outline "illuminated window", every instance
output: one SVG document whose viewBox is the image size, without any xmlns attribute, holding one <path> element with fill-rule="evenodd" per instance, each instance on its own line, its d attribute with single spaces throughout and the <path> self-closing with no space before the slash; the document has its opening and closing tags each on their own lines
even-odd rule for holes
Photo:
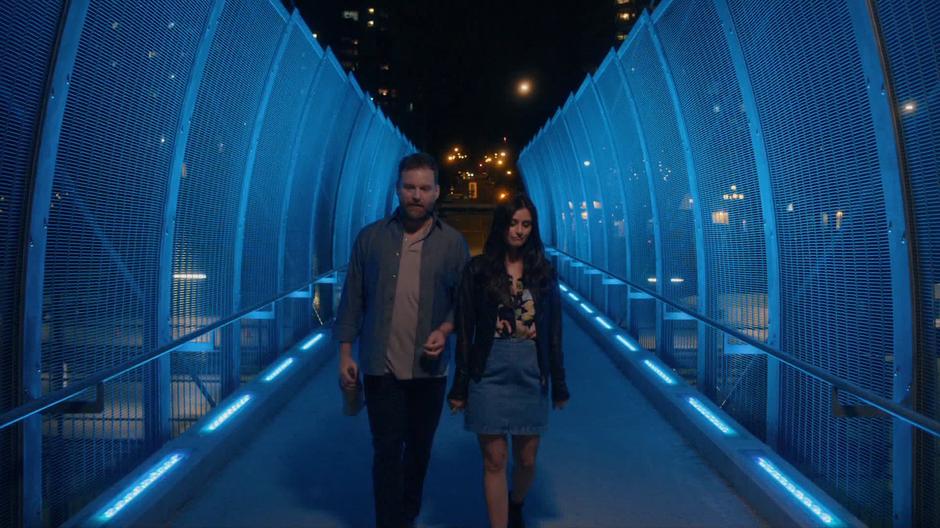
<svg viewBox="0 0 940 528">
<path fill-rule="evenodd" d="M 359 11 L 347 10 L 343 11 L 342 15 L 344 19 L 348 19 L 356 21 L 360 20 L 359 19 Z"/>
<path fill-rule="evenodd" d="M 374 27 L 375 23 L 374 20 L 368 20 L 367 22 L 367 26 L 370 27 Z"/>
<path fill-rule="evenodd" d="M 618 15 L 619 19 L 625 21 L 630 19 L 630 13 L 628 12 L 620 12 Z"/>
<path fill-rule="evenodd" d="M 388 96 L 389 94 L 389 90 L 386 88 L 379 88 L 377 91 L 379 95 L 384 96 Z"/>
<path fill-rule="evenodd" d="M 375 12 L 375 8 L 369 7 L 368 10 L 369 14 L 374 14 Z"/>
<path fill-rule="evenodd" d="M 388 64 L 384 64 L 380 65 L 380 70 L 385 71 L 389 71 L 390 69 L 390 65 Z"/>
<path fill-rule="evenodd" d="M 468 194 L 469 198 L 473 199 L 477 199 L 478 195 L 478 191 L 477 182 L 473 181 L 468 183 Z"/>
<path fill-rule="evenodd" d="M 717 210 L 712 212 L 712 220 L 713 224 L 717 224 L 726 225 L 729 223 L 729 215 L 727 211 L 721 210 Z"/>
<path fill-rule="evenodd" d="M 626 34 L 622 33 L 618 33 L 615 38 L 619 41 L 624 41 L 626 38 Z"/>
</svg>

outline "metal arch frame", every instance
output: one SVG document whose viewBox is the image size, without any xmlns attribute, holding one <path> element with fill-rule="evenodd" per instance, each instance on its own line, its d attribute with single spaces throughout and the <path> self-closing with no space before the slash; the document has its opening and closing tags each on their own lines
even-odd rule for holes
<svg viewBox="0 0 940 528">
<path fill-rule="evenodd" d="M 597 89 L 596 82 L 596 76 L 607 69 L 618 58 L 612 49 L 591 79 L 591 89 L 600 109 L 601 119 L 614 161 L 617 165 L 617 169 L 621 177 L 617 183 L 624 217 L 624 222 L 626 226 L 626 195 L 623 184 L 623 164 L 617 150 L 613 145 L 614 137 L 610 125 L 610 117 L 606 106 Z M 632 277 L 632 241 L 629 228 L 624 228 L 625 258 L 625 277 Z M 630 286 L 625 304 L 625 317 L 627 322 L 631 321 L 632 307 L 629 297 Z M 608 267 L 612 267 L 608 261 Z"/>
<path fill-rule="evenodd" d="M 185 156 L 200 85 L 204 76 L 208 58 L 226 0 L 214 0 L 194 56 L 188 84 L 180 108 L 178 127 L 167 183 L 167 197 L 164 205 L 162 234 L 158 270 L 158 290 L 156 311 L 157 337 L 158 347 L 172 342 L 172 297 L 173 253 L 178 203 Z M 171 368 L 169 355 L 155 361 L 153 368 L 153 378 L 151 400 L 156 404 L 149 406 L 151 414 L 148 432 L 151 441 L 159 442 L 170 437 L 170 423 L 172 411 L 171 380 Z"/>
<path fill-rule="evenodd" d="M 875 6 L 869 0 L 864 2 L 846 1 L 863 72 L 868 82 L 866 87 L 874 132 L 888 228 L 887 239 L 889 250 L 893 321 L 893 359 L 895 367 L 893 383 L 893 401 L 912 409 L 916 403 L 915 370 L 918 332 L 918 316 L 914 245 L 915 239 L 911 234 L 914 227 L 910 186 L 904 163 L 904 146 L 885 47 Z M 914 499 L 915 474 L 914 451 L 915 441 L 913 427 L 896 419 L 893 423 L 892 448 L 892 491 L 894 524 L 899 527 L 914 526 Z"/>
<path fill-rule="evenodd" d="M 246 220 L 250 190 L 260 137 L 263 129 L 268 105 L 286 48 L 294 27 L 291 21 L 295 15 L 291 15 L 284 21 L 278 46 L 269 66 L 268 72 L 257 110 L 242 178 L 239 203 L 234 240 L 232 284 L 231 298 L 233 310 L 237 311 L 241 305 L 243 257 Z M 222 379 L 223 392 L 228 393 L 240 384 L 240 336 L 241 322 L 239 321 L 230 326 L 223 334 L 223 354 L 229 354 L 228 369 L 223 368 Z"/>
<path fill-rule="evenodd" d="M 637 104 L 625 70 L 624 59 L 628 48 L 627 43 L 632 43 L 636 37 L 631 37 L 619 50 L 615 63 L 622 80 L 622 84 L 625 94 L 630 106 L 643 158 L 644 170 L 646 174 L 652 216 L 655 248 L 654 248 L 656 276 L 656 293 L 663 295 L 663 258 L 662 235 L 658 202 L 656 198 L 656 190 L 649 151 Z M 661 354 L 663 327 L 663 307 L 656 303 L 655 314 L 656 352 Z M 648 14 L 644 13 L 638 23 L 643 24 L 648 22 Z M 631 31 L 631 35 L 638 34 Z"/>
<path fill-rule="evenodd" d="M 777 237 L 777 226 L 773 187 L 771 182 L 769 161 L 762 133 L 762 124 L 745 59 L 727 0 L 713 0 L 728 46 L 747 118 L 759 187 L 760 200 L 764 227 L 768 298 L 768 346 L 779 349 L 783 327 L 781 304 L 779 241 Z M 780 360 L 767 355 L 766 418 L 766 442 L 775 450 L 778 446 L 780 417 Z"/>
<path fill-rule="evenodd" d="M 323 53 L 315 47 L 311 47 L 320 53 L 320 59 L 317 64 L 315 73 L 307 87 L 308 93 L 299 122 L 296 136 L 291 147 L 291 158 L 288 167 L 284 195 L 282 200 L 277 243 L 276 289 L 278 293 L 285 289 L 284 281 L 286 272 L 285 267 L 286 237 L 288 214 L 293 197 L 291 191 L 301 156 L 300 148 L 311 113 L 317 93 L 316 88 L 323 74 L 324 63 L 327 59 Z"/>
<path fill-rule="evenodd" d="M 47 79 L 37 130 L 36 143 L 32 165 L 32 181 L 28 183 L 27 208 L 24 215 L 24 247 L 21 254 L 22 290 L 19 325 L 22 331 L 19 337 L 21 354 L 19 385 L 22 390 L 17 400 L 24 401 L 42 397 L 41 373 L 42 357 L 42 321 L 48 220 L 59 145 L 69 92 L 70 78 L 75 64 L 90 0 L 65 0 L 49 75 Z M 19 437 L 19 448 L 22 475 L 20 519 L 25 527 L 40 526 L 42 521 L 42 416 L 35 415 L 23 422 Z"/>
<path fill-rule="evenodd" d="M 307 255 L 312 259 L 316 250 L 315 243 L 317 208 L 321 197 L 322 179 L 324 163 L 328 156 L 329 139 L 325 137 L 321 157 L 315 177 L 317 182 L 314 192 L 312 206 L 310 210 L 310 221 L 307 236 Z M 327 47 L 323 53 L 324 69 L 327 63 L 337 73 L 340 80 L 339 88 L 333 98 L 339 103 L 330 110 L 330 116 L 327 120 L 327 129 L 332 130 L 336 121 L 341 114 L 341 108 L 345 99 L 350 92 L 343 90 L 346 76 L 331 49 Z M 313 277 L 315 272 L 312 263 L 308 261 L 308 277 Z M 320 71 L 321 77 L 327 74 L 322 70 Z M 327 216 L 332 222 L 332 212 Z M 319 265 L 316 271 L 320 270 Z M 330 249 L 332 253 L 332 243 Z"/>
<path fill-rule="evenodd" d="M 698 290 L 697 308 L 700 313 L 707 313 L 709 286 L 703 220 L 698 181 L 685 118 L 671 69 L 654 22 L 650 21 L 647 25 L 653 45 L 656 50 L 663 76 L 668 88 L 675 115 L 677 129 L 681 140 L 686 166 L 689 191 L 693 201 L 693 212 L 695 231 L 697 290 Z M 697 323 L 698 344 L 697 357 L 697 383 L 705 389 L 704 394 L 709 394 L 705 379 L 707 357 L 702 350 L 708 338 L 708 332 L 705 326 Z M 663 14 L 666 10 L 662 8 L 657 13 Z"/>
<path fill-rule="evenodd" d="M 594 172 L 596 184 L 599 184 L 600 177 L 598 174 L 596 166 L 596 156 L 589 131 L 584 119 L 581 109 L 580 99 L 591 87 L 591 79 L 589 74 L 584 80 L 572 99 L 572 104 L 568 112 L 577 117 L 575 120 L 579 123 L 584 135 L 586 146 L 591 157 L 591 164 L 590 169 Z M 608 255 L 606 229 L 601 237 L 602 253 L 601 257 L 605 267 L 609 265 L 607 259 Z M 584 191 L 585 203 L 588 196 L 589 182 L 586 182 L 587 170 L 581 169 L 582 179 L 582 187 Z M 570 123 L 573 118 L 569 118 L 569 133 L 571 136 L 572 146 L 576 148 L 575 141 L 575 136 L 571 130 L 572 124 Z M 586 210 L 589 211 L 589 216 L 593 216 L 590 212 L 594 204 L 586 204 Z M 601 215 L 606 222 L 604 206 L 602 202 Z M 592 246 L 592 260 L 596 261 L 597 256 L 593 255 L 593 244 Z M 583 167 L 583 162 L 580 162 L 578 168 Z M 591 221 L 589 217 L 589 231 Z"/>
<path fill-rule="evenodd" d="M 586 200 L 587 198 L 587 191 L 585 185 L 585 179 L 581 163 L 578 159 L 576 146 L 575 146 L 568 115 L 574 104 L 574 97 L 570 94 L 568 100 L 561 110 L 559 121 L 565 137 L 560 137 L 559 141 L 566 141 L 569 146 L 571 155 L 570 160 L 576 166 L 578 183 L 580 187 L 581 197 L 581 202 L 585 204 L 585 211 L 588 211 Z M 587 240 L 587 260 L 594 263 L 594 247 L 593 238 L 591 232 L 590 221 L 589 218 L 584 227 Z M 576 220 L 576 230 L 577 225 L 580 220 Z M 563 150 L 564 146 L 560 145 Z M 588 215 L 590 219 L 590 213 Z"/>
<path fill-rule="evenodd" d="M 337 220 L 337 212 L 340 198 L 344 195 L 344 179 L 347 186 L 352 184 L 354 191 L 358 185 L 358 176 L 355 169 L 362 164 L 362 154 L 361 150 L 355 158 L 351 157 L 352 142 L 358 126 L 363 128 L 360 148 L 364 146 L 368 139 L 377 115 L 375 109 L 368 98 L 363 94 L 361 99 L 362 103 L 356 114 L 356 118 L 347 140 L 343 158 L 343 163 L 340 169 L 333 202 L 333 235 L 332 246 L 333 258 L 335 259 L 338 253 L 337 249 L 337 230 L 342 229 L 346 234 L 347 250 L 351 251 L 353 241 L 349 239 L 351 219 L 346 225 L 339 226 Z M 368 118 L 360 119 L 362 112 L 368 112 Z M 352 83 L 354 87 L 358 87 L 356 83 Z M 347 262 L 350 255 L 346 254 Z M 350 176 L 355 181 L 349 181 Z"/>
</svg>

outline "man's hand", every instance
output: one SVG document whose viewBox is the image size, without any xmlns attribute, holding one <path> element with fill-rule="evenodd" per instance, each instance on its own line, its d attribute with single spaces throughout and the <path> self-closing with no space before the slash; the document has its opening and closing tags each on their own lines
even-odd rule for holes
<svg viewBox="0 0 940 528">
<path fill-rule="evenodd" d="M 351 389 L 355 388 L 358 383 L 359 372 L 357 362 L 352 358 L 351 349 L 351 344 L 341 343 L 341 349 L 339 367 L 339 375 L 340 383 L 344 388 Z"/>
<path fill-rule="evenodd" d="M 433 359 L 439 357 L 444 348 L 446 341 L 446 336 L 439 328 L 430 333 L 426 341 L 423 346 L 426 355 Z"/>
<path fill-rule="evenodd" d="M 466 400 L 459 400 L 449 399 L 448 402 L 452 413 L 456 413 L 464 410 L 466 405 Z"/>
</svg>

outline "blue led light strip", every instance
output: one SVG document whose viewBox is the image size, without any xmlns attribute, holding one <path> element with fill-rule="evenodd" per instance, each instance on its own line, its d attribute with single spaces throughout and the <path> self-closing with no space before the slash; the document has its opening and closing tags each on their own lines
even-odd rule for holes
<svg viewBox="0 0 940 528">
<path fill-rule="evenodd" d="M 559 284 L 559 287 L 562 292 L 567 292 L 569 291 L 567 287 L 561 284 Z"/>
<path fill-rule="evenodd" d="M 205 427 L 204 431 L 209 432 L 213 432 L 226 422 L 230 418 L 244 407 L 251 399 L 251 394 L 245 394 L 239 398 L 218 415 Z"/>
<path fill-rule="evenodd" d="M 774 464 L 762 457 L 757 457 L 757 463 L 778 483 L 782 486 L 805 507 L 827 526 L 831 526 L 842 525 L 841 521 L 824 508 L 810 495 L 790 481 Z"/>
<path fill-rule="evenodd" d="M 584 303 L 581 303 L 580 305 L 583 310 L 587 313 L 589 314 L 593 314 L 594 312 L 594 310 L 592 309 Z"/>
<path fill-rule="evenodd" d="M 305 343 L 301 348 L 303 350 L 307 350 L 313 346 L 315 344 L 321 339 L 323 338 L 323 334 L 321 333 L 322 334 L 318 334 Z"/>
<path fill-rule="evenodd" d="M 687 400 L 689 404 L 725 435 L 734 435 L 735 431 L 704 405 L 701 401 L 694 397 L 689 397 Z"/>
<path fill-rule="evenodd" d="M 608 323 L 600 316 L 598 316 L 594 318 L 598 323 L 606 329 L 610 331 L 613 327 Z"/>
<path fill-rule="evenodd" d="M 262 379 L 263 381 L 268 382 L 272 381 L 291 365 L 294 361 L 294 357 L 289 357 L 283 361 Z"/>
<path fill-rule="evenodd" d="M 661 379 L 666 383 L 673 386 L 676 382 L 672 377 L 652 362 L 652 361 L 648 360 L 644 360 L 644 364 L 652 371 Z"/>
<path fill-rule="evenodd" d="M 577 302 L 579 300 L 578 296 L 571 292 L 569 292 L 568 295 L 571 299 Z"/>
<path fill-rule="evenodd" d="M 102 520 L 107 521 L 111 519 L 126 507 L 130 503 L 175 467 L 185 458 L 185 453 L 178 451 L 169 454 L 158 462 L 153 468 L 135 482 L 121 494 L 119 499 L 108 506 L 100 515 Z"/>
<path fill-rule="evenodd" d="M 633 352 L 637 352 L 637 348 L 633 345 L 625 338 L 621 335 L 617 335 L 616 337 L 618 341 L 619 341 L 631 351 Z"/>
</svg>

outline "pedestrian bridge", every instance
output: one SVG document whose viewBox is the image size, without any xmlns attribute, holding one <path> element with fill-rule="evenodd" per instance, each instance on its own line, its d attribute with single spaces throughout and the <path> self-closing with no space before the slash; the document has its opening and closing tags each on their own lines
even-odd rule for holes
<svg viewBox="0 0 940 528">
<path fill-rule="evenodd" d="M 526 512 L 533 526 L 932 526 L 940 519 L 940 191 L 940 3 L 923 0 L 834 0 L 807 5 L 781 0 L 666 0 L 648 14 L 551 117 L 517 157 L 527 190 L 539 208 L 542 233 L 565 286 L 564 342 L 573 400 L 565 410 L 553 413 Z M 359 228 L 393 210 L 396 160 L 415 149 L 295 14 L 268 0 L 39 0 L 2 3 L 0 241 L 0 370 L 0 526 L 173 524 L 183 526 L 368 526 L 372 519 L 369 434 L 364 417 L 342 417 L 329 327 L 352 240 Z M 479 450 L 456 416 L 444 416 L 436 438 L 421 526 L 485 526 Z"/>
</svg>

